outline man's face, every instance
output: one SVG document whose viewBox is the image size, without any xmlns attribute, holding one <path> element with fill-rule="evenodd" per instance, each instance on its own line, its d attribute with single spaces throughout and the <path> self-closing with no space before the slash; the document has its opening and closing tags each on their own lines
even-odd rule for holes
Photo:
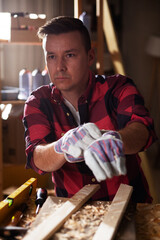
<svg viewBox="0 0 160 240">
<path fill-rule="evenodd" d="M 68 93 L 75 92 L 82 93 L 85 89 L 87 85 L 88 80 L 89 68 L 92 64 L 94 59 L 94 53 L 92 49 L 87 53 L 84 46 L 80 33 L 77 31 L 73 31 L 75 32 L 71 32 L 57 35 L 53 34 L 49 34 L 43 41 L 43 45 L 45 56 L 47 66 L 50 77 L 52 82 L 64 95 Z"/>
</svg>

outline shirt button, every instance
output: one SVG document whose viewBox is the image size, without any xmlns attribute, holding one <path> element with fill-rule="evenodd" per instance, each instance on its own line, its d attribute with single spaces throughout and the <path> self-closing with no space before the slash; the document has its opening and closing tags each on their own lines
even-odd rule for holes
<svg viewBox="0 0 160 240">
<path fill-rule="evenodd" d="M 67 113 L 67 117 L 68 116 L 71 114 Z"/>
<path fill-rule="evenodd" d="M 97 180 L 94 178 L 92 178 L 92 182 L 95 182 Z"/>
</svg>

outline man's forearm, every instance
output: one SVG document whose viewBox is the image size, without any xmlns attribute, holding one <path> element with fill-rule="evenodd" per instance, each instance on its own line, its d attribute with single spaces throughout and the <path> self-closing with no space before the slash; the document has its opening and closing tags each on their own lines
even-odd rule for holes
<svg viewBox="0 0 160 240">
<path fill-rule="evenodd" d="M 43 145 L 39 145 L 35 148 L 33 156 L 34 158 L 34 162 L 37 168 L 41 169 L 42 170 L 47 172 L 51 172 L 56 170 L 63 166 L 63 165 L 66 161 L 64 157 L 64 154 L 59 154 L 54 151 L 54 143 L 50 143 L 50 144 Z"/>
<path fill-rule="evenodd" d="M 122 138 L 124 145 L 124 153 L 127 154 L 133 154 L 139 152 L 145 145 L 148 139 L 149 135 L 149 133 L 145 125 L 144 125 L 141 123 L 135 122 L 130 124 L 123 129 L 119 131 L 120 134 Z"/>
</svg>

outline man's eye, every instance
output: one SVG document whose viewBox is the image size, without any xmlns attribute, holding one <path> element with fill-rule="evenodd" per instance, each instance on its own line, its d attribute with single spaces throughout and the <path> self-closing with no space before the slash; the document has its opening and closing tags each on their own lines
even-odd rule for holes
<svg viewBox="0 0 160 240">
<path fill-rule="evenodd" d="M 70 58 L 75 56 L 76 55 L 72 53 L 68 53 L 66 56 L 68 57 L 66 58 Z"/>
<path fill-rule="evenodd" d="M 54 59 L 56 57 L 54 55 L 50 55 L 46 58 L 50 59 Z"/>
</svg>

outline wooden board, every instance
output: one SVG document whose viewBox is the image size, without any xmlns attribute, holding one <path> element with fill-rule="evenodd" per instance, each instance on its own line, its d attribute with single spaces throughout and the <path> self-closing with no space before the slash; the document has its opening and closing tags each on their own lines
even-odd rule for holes
<svg viewBox="0 0 160 240">
<path fill-rule="evenodd" d="M 105 214 L 103 222 L 100 225 L 93 238 L 93 240 L 111 240 L 115 236 L 117 229 L 125 211 L 131 196 L 133 189 L 131 186 L 123 184 L 121 184 L 111 204 L 107 213 Z"/>
<path fill-rule="evenodd" d="M 48 196 L 48 197 L 44 204 L 40 210 L 39 213 L 36 217 L 34 221 L 32 222 L 31 227 L 32 228 L 36 227 L 37 226 L 43 221 L 45 221 L 43 220 L 51 214 L 49 213 L 53 213 L 54 212 L 60 207 L 67 201 L 69 200 L 69 198 L 55 197 Z"/>
<path fill-rule="evenodd" d="M 54 212 L 49 215 L 45 220 L 36 227 L 32 229 L 29 230 L 27 234 L 23 239 L 24 240 L 29 240 L 36 239 L 38 235 L 39 240 L 44 239 L 42 240 L 48 239 L 51 235 L 52 237 L 53 233 L 57 231 L 72 214 L 73 213 L 77 211 L 86 201 L 90 199 L 93 194 L 100 188 L 100 184 L 94 184 L 90 185 L 85 186 L 71 198 L 67 201 L 58 209 Z"/>
</svg>

